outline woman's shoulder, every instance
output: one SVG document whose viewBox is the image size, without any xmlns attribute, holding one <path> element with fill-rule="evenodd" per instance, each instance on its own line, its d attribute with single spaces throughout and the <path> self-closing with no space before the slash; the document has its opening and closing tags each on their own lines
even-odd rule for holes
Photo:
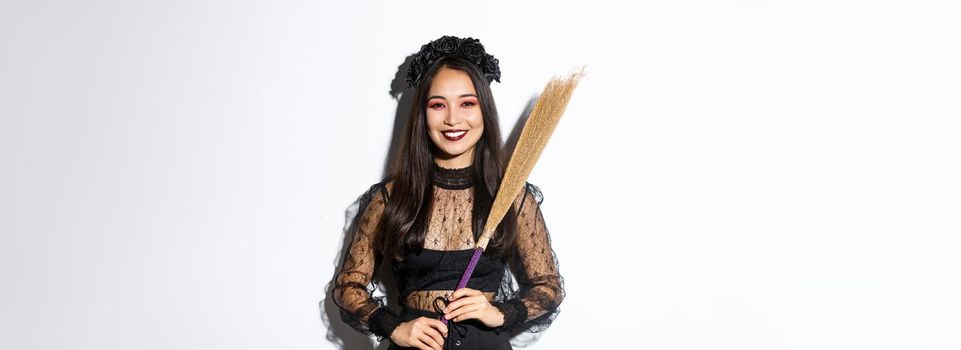
<svg viewBox="0 0 961 350">
<path fill-rule="evenodd" d="M 543 200 L 543 195 L 539 186 L 533 184 L 529 182 L 525 182 L 525 193 L 529 198 L 533 198 L 539 205 Z"/>
<path fill-rule="evenodd" d="M 358 212 L 380 212 L 386 205 L 389 199 L 389 190 L 391 183 L 387 178 L 382 181 L 372 184 L 364 191 L 361 194 L 354 203 L 358 206 Z"/>
<path fill-rule="evenodd" d="M 526 207 L 531 208 L 531 206 L 539 206 L 543 201 L 543 195 L 539 187 L 529 182 L 525 182 L 524 188 L 519 192 L 514 201 L 515 209 L 520 210 Z"/>
<path fill-rule="evenodd" d="M 389 199 L 389 197 L 393 183 L 392 179 L 388 178 L 385 178 L 380 181 L 369 186 L 369 187 L 364 193 L 363 197 L 372 199 L 378 196 L 385 201 Z"/>
</svg>

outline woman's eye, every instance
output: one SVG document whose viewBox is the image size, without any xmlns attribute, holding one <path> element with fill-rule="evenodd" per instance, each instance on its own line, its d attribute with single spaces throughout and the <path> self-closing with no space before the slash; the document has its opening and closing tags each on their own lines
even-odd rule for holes
<svg viewBox="0 0 961 350">
<path fill-rule="evenodd" d="M 466 107 L 470 107 L 475 105 L 475 103 L 470 101 L 469 101 L 462 103 L 462 106 Z"/>
<path fill-rule="evenodd" d="M 429 104 L 429 108 L 435 109 L 440 108 L 444 106 L 442 103 L 435 103 L 430 105 Z"/>
</svg>

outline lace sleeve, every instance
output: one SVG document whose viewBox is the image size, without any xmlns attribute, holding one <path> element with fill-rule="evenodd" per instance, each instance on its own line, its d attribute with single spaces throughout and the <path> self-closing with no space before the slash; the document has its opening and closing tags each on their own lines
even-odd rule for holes
<svg viewBox="0 0 961 350">
<path fill-rule="evenodd" d="M 349 227 L 347 234 L 353 234 L 350 245 L 346 250 L 341 269 L 336 277 L 332 294 L 334 302 L 340 309 L 342 320 L 363 334 L 376 335 L 379 339 L 388 338 L 399 323 L 399 318 L 387 307 L 384 297 L 375 297 L 371 295 L 375 288 L 372 282 L 372 277 L 381 259 L 373 245 L 374 237 L 387 201 L 387 190 L 382 182 L 374 185 L 361 197 L 357 214 Z"/>
<path fill-rule="evenodd" d="M 537 187 L 528 183 L 525 190 L 516 202 L 518 227 L 515 258 L 511 260 L 511 267 L 517 280 L 518 289 L 512 292 L 510 286 L 503 286 L 501 290 L 504 297 L 493 303 L 505 316 L 503 328 L 513 332 L 529 331 L 538 332 L 547 329 L 559 312 L 558 307 L 565 295 L 556 255 L 551 247 L 549 233 L 539 206 L 543 201 L 543 196 Z"/>
</svg>

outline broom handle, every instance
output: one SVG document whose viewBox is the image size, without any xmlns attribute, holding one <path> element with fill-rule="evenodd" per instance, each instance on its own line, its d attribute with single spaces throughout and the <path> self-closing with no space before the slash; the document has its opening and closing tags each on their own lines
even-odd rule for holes
<svg viewBox="0 0 961 350">
<path fill-rule="evenodd" d="M 466 286 L 484 250 L 484 249 L 480 247 L 476 247 L 470 261 L 461 278 L 455 290 L 458 290 Z M 443 324 L 447 325 L 449 320 L 445 318 L 441 314 L 440 318 Z"/>
</svg>

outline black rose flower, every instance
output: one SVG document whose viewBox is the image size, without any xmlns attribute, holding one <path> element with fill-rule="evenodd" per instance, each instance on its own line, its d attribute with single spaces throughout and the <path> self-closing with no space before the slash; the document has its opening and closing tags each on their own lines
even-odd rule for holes
<svg viewBox="0 0 961 350">
<path fill-rule="evenodd" d="M 452 36 L 444 36 L 430 43 L 434 51 L 444 54 L 450 54 L 456 52 L 460 40 L 456 37 Z"/>
<path fill-rule="evenodd" d="M 412 87 L 415 86 L 420 79 L 421 75 L 428 69 L 433 62 L 435 57 L 433 51 L 429 46 L 425 45 L 419 53 L 415 54 L 410 63 L 407 74 L 407 79 L 408 85 Z"/>
<path fill-rule="evenodd" d="M 430 46 L 424 45 L 421 50 L 421 51 L 416 54 L 414 58 L 414 62 L 419 62 L 425 69 L 429 64 L 434 58 L 434 57 L 438 57 L 434 52 Z"/>
<path fill-rule="evenodd" d="M 481 67 L 487 77 L 488 77 L 489 81 L 492 79 L 500 82 L 499 78 L 501 74 L 499 67 L 499 60 L 491 55 L 487 55 L 484 59 Z"/>
<path fill-rule="evenodd" d="M 415 86 L 420 79 L 422 74 L 425 72 L 428 66 L 424 60 L 424 56 L 416 56 L 411 62 L 407 74 L 407 81 L 409 86 Z"/>
<path fill-rule="evenodd" d="M 429 57 L 433 55 L 434 51 L 434 48 L 429 44 L 423 44 L 425 45 L 420 47 L 420 51 L 417 52 L 417 57 L 425 56 Z"/>
<path fill-rule="evenodd" d="M 412 62 L 407 72 L 406 80 L 410 88 L 416 85 L 420 77 L 422 70 L 416 62 Z"/>
<path fill-rule="evenodd" d="M 435 60 L 433 52 L 429 51 L 424 53 L 417 56 L 413 61 L 419 64 L 422 69 L 426 70 L 431 64 Z"/>
<path fill-rule="evenodd" d="M 459 53 L 468 60 L 475 63 L 480 63 L 480 60 L 484 54 L 484 47 L 480 43 L 478 39 L 470 38 L 466 38 L 461 43 L 459 49 Z"/>
</svg>

